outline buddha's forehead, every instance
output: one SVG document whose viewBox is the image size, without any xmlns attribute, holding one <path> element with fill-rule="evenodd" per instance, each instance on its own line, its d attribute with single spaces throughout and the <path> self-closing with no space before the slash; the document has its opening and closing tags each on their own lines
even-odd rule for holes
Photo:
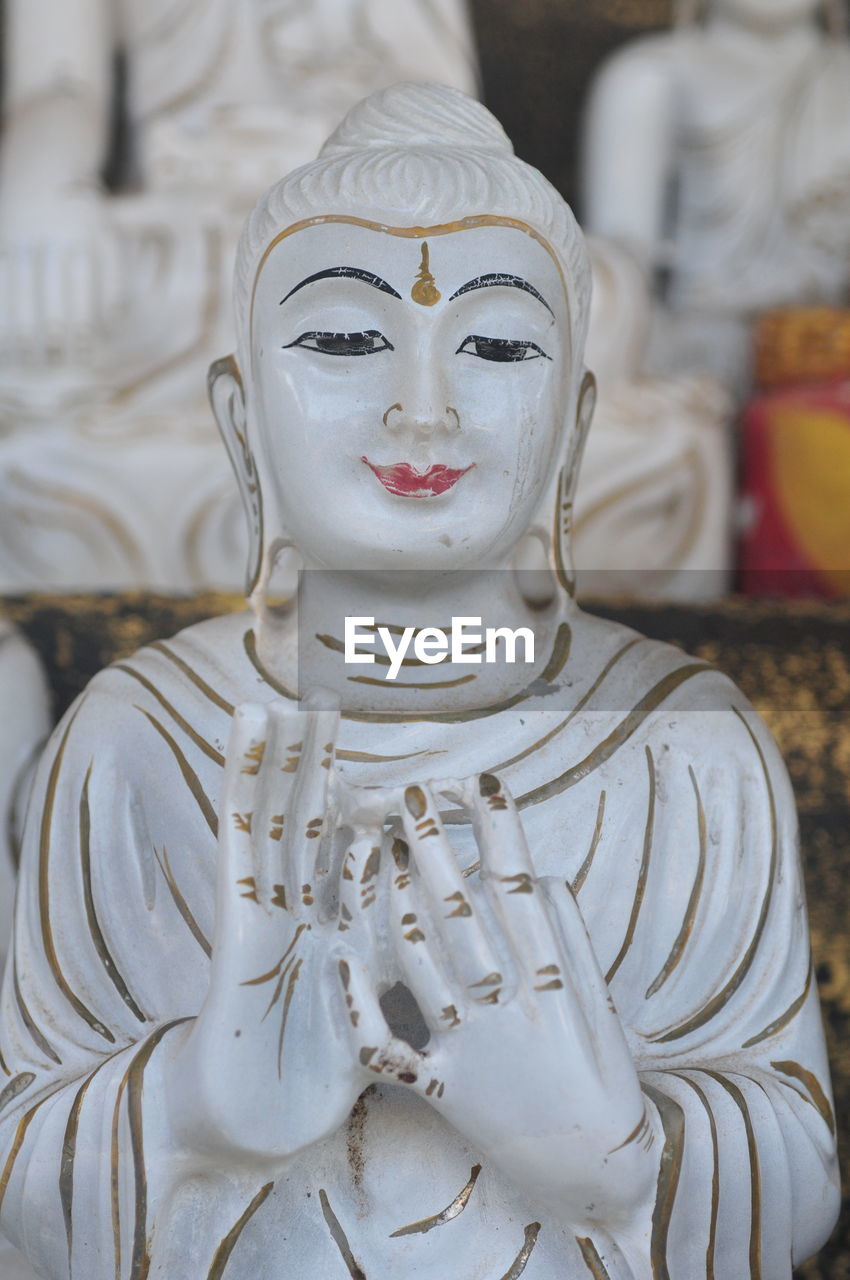
<svg viewBox="0 0 850 1280">
<path fill-rule="evenodd" d="M 470 281 L 490 276 L 512 276 L 529 283 L 532 291 L 543 297 L 555 318 L 568 324 L 567 282 L 555 256 L 542 237 L 522 223 L 483 217 L 434 227 L 395 227 L 338 219 L 316 222 L 282 234 L 267 252 L 257 278 L 254 311 L 277 305 L 302 283 L 321 273 L 336 273 L 322 276 L 323 288 L 348 287 L 352 278 L 338 269 L 367 272 L 381 280 L 404 301 L 431 307 L 449 302 Z M 415 286 L 426 274 L 431 292 Z"/>
</svg>

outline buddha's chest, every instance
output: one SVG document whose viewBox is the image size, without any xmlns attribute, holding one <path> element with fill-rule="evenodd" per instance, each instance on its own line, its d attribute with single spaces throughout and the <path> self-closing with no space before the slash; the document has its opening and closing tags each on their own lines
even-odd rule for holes
<svg viewBox="0 0 850 1280">
<path fill-rule="evenodd" d="M 268 1269 L 273 1257 L 283 1276 L 296 1271 L 301 1280 L 327 1280 L 328 1276 L 344 1275 L 346 1266 L 352 1276 L 415 1277 L 425 1280 L 498 1280 L 521 1273 L 529 1280 L 577 1280 L 587 1274 L 574 1233 L 527 1199 L 503 1171 L 486 1161 L 430 1107 L 405 1090 L 372 1088 L 362 1095 L 344 1128 L 294 1162 L 265 1208 L 266 1220 L 245 1233 L 239 1247 L 240 1275 L 277 1276 Z"/>
</svg>

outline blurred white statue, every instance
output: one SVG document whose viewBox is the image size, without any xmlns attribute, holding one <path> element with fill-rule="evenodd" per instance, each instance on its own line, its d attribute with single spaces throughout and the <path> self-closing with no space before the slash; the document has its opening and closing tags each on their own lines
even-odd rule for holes
<svg viewBox="0 0 850 1280">
<path fill-rule="evenodd" d="M 238 501 L 226 459 L 211 426 L 203 390 L 205 371 L 216 352 L 230 347 L 229 285 L 238 228 L 260 191 L 282 172 L 309 159 L 342 113 L 366 92 L 399 79 L 443 81 L 473 91 L 477 75 L 463 0 L 144 0 L 10 0 L 6 5 L 6 99 L 0 166 L 0 506 L 0 590 L 238 587 L 245 555 Z M 109 158 L 124 160 L 119 195 L 107 193 L 100 178 Z"/>
<path fill-rule="evenodd" d="M 729 396 L 714 378 L 697 374 L 650 376 L 643 372 L 652 305 L 646 277 L 634 255 L 622 246 L 600 238 L 589 239 L 594 286 L 586 361 L 597 377 L 599 398 L 578 481 L 574 518 L 574 551 L 580 595 L 589 597 L 624 596 L 690 601 L 715 599 L 728 588 L 731 553 L 732 457 L 727 427 L 731 412 Z"/>
<path fill-rule="evenodd" d="M 664 285 L 669 312 L 660 314 L 651 356 L 656 368 L 714 373 L 738 391 L 746 390 L 749 367 L 749 328 L 752 317 L 765 308 L 802 302 L 835 302 L 845 297 L 850 279 L 850 52 L 841 0 L 684 0 L 675 31 L 637 40 L 606 62 L 592 90 L 585 128 L 584 214 L 588 230 L 620 240 L 638 254 L 649 275 Z"/>
</svg>

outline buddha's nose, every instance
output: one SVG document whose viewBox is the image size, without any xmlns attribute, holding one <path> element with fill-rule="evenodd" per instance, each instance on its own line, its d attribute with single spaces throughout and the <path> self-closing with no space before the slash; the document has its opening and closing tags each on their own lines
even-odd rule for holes
<svg viewBox="0 0 850 1280">
<path fill-rule="evenodd" d="M 439 374 L 421 366 L 399 389 L 399 398 L 384 413 L 383 422 L 388 429 L 397 434 L 405 433 L 411 436 L 425 436 L 452 433 L 460 429 L 460 417 L 457 410 L 448 403 L 448 390 Z"/>
</svg>

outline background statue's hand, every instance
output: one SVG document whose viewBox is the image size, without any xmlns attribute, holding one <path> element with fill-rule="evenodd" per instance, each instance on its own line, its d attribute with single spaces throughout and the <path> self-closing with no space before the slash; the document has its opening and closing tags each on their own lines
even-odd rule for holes
<svg viewBox="0 0 850 1280">
<path fill-rule="evenodd" d="M 338 711 L 324 699 L 297 711 L 281 700 L 266 706 L 243 705 L 236 711 L 227 752 L 220 813 L 217 915 L 208 996 L 172 1065 L 169 1092 L 172 1116 L 186 1148 L 219 1161 L 229 1151 L 235 1161 L 279 1161 L 338 1129 L 368 1081 L 350 1042 L 352 974 L 356 983 L 365 961 L 353 949 L 364 937 L 359 918 L 375 898 L 368 890 L 379 869 L 373 851 L 381 836 L 361 830 L 342 858 L 338 885 L 330 873 L 333 840 L 337 827 L 333 757 Z"/>
<path fill-rule="evenodd" d="M 397 949 L 406 978 L 433 1037 L 418 1059 L 413 1086 L 456 1128 L 537 1200 L 551 1204 L 572 1224 L 598 1222 L 625 1227 L 642 1220 L 652 1202 L 660 1152 L 657 1115 L 644 1101 L 630 1052 L 573 897 L 566 884 L 537 880 L 514 801 L 495 777 L 486 774 L 472 783 L 453 784 L 444 791 L 461 800 L 471 811 L 482 861 L 479 885 L 463 878 L 429 787 L 408 787 L 402 810 L 411 863 L 406 873 L 395 877 L 392 908 Z"/>
<path fill-rule="evenodd" d="M 8 201 L 0 226 L 0 358 L 15 370 L 15 379 L 42 382 L 47 371 L 57 379 L 91 380 L 95 355 L 115 322 L 121 302 L 122 265 L 118 236 L 109 213 L 107 200 L 94 190 L 59 191 L 41 200 Z"/>
</svg>

